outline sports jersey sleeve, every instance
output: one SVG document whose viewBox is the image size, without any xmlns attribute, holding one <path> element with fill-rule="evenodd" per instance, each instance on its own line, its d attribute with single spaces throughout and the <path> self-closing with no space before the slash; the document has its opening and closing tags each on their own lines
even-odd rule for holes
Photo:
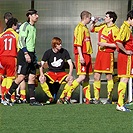
<svg viewBox="0 0 133 133">
<path fill-rule="evenodd" d="M 101 24 L 99 25 L 95 25 L 93 30 L 91 31 L 94 32 L 98 33 L 105 25 L 106 24 Z"/>
<path fill-rule="evenodd" d="M 43 54 L 42 61 L 47 62 L 48 61 L 49 53 L 48 55 L 49 51 L 48 53 L 49 50 L 48 50 Z"/>
<path fill-rule="evenodd" d="M 16 40 L 16 46 L 18 52 L 19 50 L 18 44 L 18 40 L 19 36 L 18 33 L 14 32 L 14 33 Z"/>
<path fill-rule="evenodd" d="M 25 49 L 26 51 L 26 38 L 28 34 L 28 30 L 27 27 L 28 23 L 25 23 L 20 26 L 19 39 L 19 48 L 21 49 Z M 24 52 L 26 52 L 25 50 Z"/>
<path fill-rule="evenodd" d="M 74 39 L 75 37 L 74 42 L 74 46 L 82 46 L 82 42 L 84 37 L 82 36 L 84 35 L 83 32 L 84 32 L 83 28 L 79 25 L 75 28 L 74 35 Z"/>
<path fill-rule="evenodd" d="M 69 52 L 66 50 L 65 49 L 66 59 L 67 60 L 71 59 Z"/>
<path fill-rule="evenodd" d="M 128 41 L 129 40 L 131 31 L 128 30 L 130 30 L 128 24 L 127 26 L 126 22 L 124 22 L 121 27 L 119 32 L 115 40 L 117 42 L 123 43 L 121 42 L 126 41 Z"/>
</svg>

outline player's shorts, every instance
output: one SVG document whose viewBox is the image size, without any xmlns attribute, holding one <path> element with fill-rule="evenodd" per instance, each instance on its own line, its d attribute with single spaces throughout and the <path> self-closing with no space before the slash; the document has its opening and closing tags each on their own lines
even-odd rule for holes
<svg viewBox="0 0 133 133">
<path fill-rule="evenodd" d="M 16 75 L 16 58 L 15 57 L 4 56 L 0 57 L 1 63 L 1 64 L 4 68 L 5 69 L 0 69 L 0 71 L 2 75 L 6 75 L 8 77 L 15 77 Z"/>
<path fill-rule="evenodd" d="M 93 73 L 92 70 L 92 64 L 91 55 L 89 54 L 83 54 L 83 56 L 85 60 L 85 64 L 81 64 L 80 61 L 79 54 L 76 54 L 75 57 L 75 63 L 77 74 L 78 75 L 91 75 Z"/>
<path fill-rule="evenodd" d="M 118 53 L 118 60 L 117 65 L 118 73 L 118 77 L 125 77 L 130 78 L 128 77 L 133 77 L 133 56 L 130 56 L 122 53 Z"/>
<path fill-rule="evenodd" d="M 30 74 L 34 74 L 35 76 L 36 72 L 36 57 L 34 52 L 28 52 L 28 53 L 31 58 L 31 63 L 27 63 L 25 57 L 24 52 L 21 50 L 19 50 L 17 58 L 17 73 L 18 75 L 21 74 L 25 75 Z"/>
<path fill-rule="evenodd" d="M 4 68 L 0 68 L 0 75 L 5 75 L 5 71 Z"/>
<path fill-rule="evenodd" d="M 65 79 L 68 75 L 68 73 L 64 72 L 54 72 L 48 71 L 50 72 L 46 72 L 44 75 L 50 79 L 50 83 L 59 82 L 59 84 L 61 84 L 66 83 Z"/>
<path fill-rule="evenodd" d="M 113 73 L 114 69 L 114 53 L 112 53 L 102 52 L 98 51 L 95 62 L 94 68 L 94 72 L 105 73 Z"/>
</svg>

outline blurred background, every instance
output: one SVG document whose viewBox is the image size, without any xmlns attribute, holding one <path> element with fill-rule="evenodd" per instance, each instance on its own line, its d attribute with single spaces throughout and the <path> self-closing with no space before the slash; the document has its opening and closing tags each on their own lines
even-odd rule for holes
<svg viewBox="0 0 133 133">
<path fill-rule="evenodd" d="M 37 56 L 40 61 L 45 50 L 51 48 L 51 39 L 55 36 L 57 36 L 61 38 L 63 42 L 62 44 L 64 48 L 66 48 L 69 52 L 72 58 L 72 60 L 74 60 L 73 49 L 73 32 L 75 27 L 78 23 L 80 20 L 80 14 L 83 10 L 87 10 L 92 13 L 92 16 L 103 17 L 104 19 L 106 11 L 115 11 L 118 17 L 116 24 L 119 28 L 123 22 L 126 18 L 127 13 L 131 8 L 132 10 L 133 1 L 131 0 L 21 0 L 0 0 L 0 34 L 5 26 L 3 16 L 5 12 L 12 12 L 13 16 L 15 17 L 22 23 L 26 20 L 26 16 L 25 15 L 27 10 L 31 8 L 35 8 L 38 11 L 39 15 L 39 19 L 37 23 L 36 22 L 37 32 L 36 48 Z M 95 60 L 97 49 L 97 37 L 98 37 L 96 33 L 91 33 L 91 37 L 93 48 L 93 52 L 92 56 L 93 60 Z M 107 96 L 106 95 L 105 87 L 103 87 L 104 89 L 102 93 L 103 97 Z M 117 57 L 117 51 L 114 56 Z M 76 73 L 74 72 L 75 77 L 76 77 Z M 93 93 L 92 96 L 93 98 Z"/>
</svg>

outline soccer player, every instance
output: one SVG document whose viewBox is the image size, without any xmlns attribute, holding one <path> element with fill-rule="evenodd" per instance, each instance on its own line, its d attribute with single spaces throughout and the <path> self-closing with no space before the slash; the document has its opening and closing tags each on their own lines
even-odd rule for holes
<svg viewBox="0 0 133 133">
<path fill-rule="evenodd" d="M 133 38 L 132 31 L 130 27 L 133 27 L 133 10 L 132 10 L 128 12 L 127 16 L 127 20 L 123 22 L 122 27 L 121 25 L 120 30 L 117 36 L 116 41 L 118 48 L 118 60 L 117 65 L 118 73 L 118 77 L 120 77 L 120 81 L 118 85 L 118 102 L 116 108 L 116 110 L 121 111 L 128 112 L 132 111 L 128 109 L 124 106 L 124 101 L 125 95 L 127 84 L 129 80 L 130 77 L 133 77 Z"/>
<path fill-rule="evenodd" d="M 81 20 L 76 27 L 74 31 L 74 49 L 75 61 L 76 69 L 78 77 L 78 78 L 74 80 L 72 84 L 70 89 L 69 90 L 65 99 L 67 103 L 70 103 L 70 99 L 73 91 L 78 87 L 80 83 L 82 83 L 83 89 L 84 94 L 86 99 L 85 103 L 88 104 L 90 104 L 91 96 L 90 92 L 89 75 L 92 74 L 92 66 L 91 55 L 93 51 L 92 52 L 92 47 L 91 42 L 89 30 L 87 26 L 87 24 L 89 24 L 91 20 L 91 13 L 87 11 L 82 11 L 80 15 Z"/>
<path fill-rule="evenodd" d="M 51 42 L 52 48 L 46 51 L 43 56 L 42 58 L 40 70 L 40 77 L 39 77 L 41 85 L 42 88 L 49 98 L 49 100 L 45 103 L 49 104 L 53 102 L 54 100 L 54 96 L 51 94 L 50 89 L 47 83 L 49 82 L 53 84 L 56 83 L 62 84 L 62 83 L 66 82 L 66 84 L 63 91 L 62 95 L 63 95 L 61 100 L 63 101 L 58 100 L 57 103 L 64 102 L 64 98 L 67 92 L 68 91 L 73 80 L 72 74 L 73 68 L 73 66 L 71 58 L 67 50 L 63 48 L 62 47 L 62 40 L 58 37 L 54 37 Z M 47 71 L 44 75 L 43 72 L 43 66 L 46 61 L 48 64 L 48 73 Z M 69 67 L 69 71 L 68 73 L 66 72 L 65 71 L 64 65 L 67 60 Z M 53 89 L 57 89 L 56 87 Z"/>
<path fill-rule="evenodd" d="M 107 84 L 107 90 L 108 94 L 106 104 L 111 104 L 112 102 L 112 94 L 114 83 L 112 78 L 112 74 L 114 69 L 114 52 L 116 49 L 115 39 L 118 33 L 119 29 L 115 24 L 117 17 L 116 13 L 112 11 L 107 11 L 106 14 L 105 18 L 104 23 L 102 23 L 98 25 L 96 25 L 97 19 L 94 21 L 92 23 L 90 27 L 91 32 L 95 32 L 98 33 L 98 44 L 97 42 L 98 47 L 98 51 L 96 57 L 94 69 L 94 81 L 93 85 L 94 89 L 94 96 L 95 100 L 94 101 L 93 100 L 94 104 L 99 104 L 101 103 L 99 93 L 100 95 L 101 83 L 101 77 L 102 73 L 104 73 L 106 74 Z"/>
<path fill-rule="evenodd" d="M 2 80 L 4 85 L 5 84 L 6 86 L 6 78 L 4 77 L 5 75 L 4 71 L 5 72 L 1 66 L 0 68 L 0 92 L 1 96 L 0 94 L 0 99 L 2 104 L 3 103 L 4 97 L 2 96 L 1 95 L 3 95 L 2 92 L 3 94 L 1 86 Z M 5 25 L 9 19 L 13 17 L 12 13 L 11 12 L 6 12 L 4 15 L 4 17 Z M 7 30 L 6 29 L 5 27 L 3 31 Z M 3 80 L 4 79 L 4 81 Z"/>
<path fill-rule="evenodd" d="M 19 51 L 17 57 L 17 70 L 18 76 L 12 84 L 9 91 L 8 92 L 5 96 L 5 98 L 7 102 L 8 105 L 12 105 L 10 100 L 11 98 L 12 93 L 17 89 L 20 83 L 24 80 L 26 75 L 28 74 L 28 86 L 30 101 L 30 105 L 33 106 L 42 106 L 43 104 L 36 102 L 35 95 L 35 86 L 36 68 L 36 59 L 35 50 L 36 32 L 35 24 L 38 20 L 39 16 L 36 10 L 32 9 L 31 9 L 27 11 L 26 15 L 28 19 L 27 21 L 23 23 L 20 27 L 19 36 L 19 40 L 18 45 L 20 50 Z"/>
<path fill-rule="evenodd" d="M 17 29 L 17 25 L 18 21 L 16 18 L 13 18 L 9 19 L 6 25 L 7 25 L 7 30 L 0 35 L 0 61 L 1 65 L 3 68 L 4 74 L 6 74 L 6 82 L 5 79 L 2 81 L 2 85 L 3 87 L 3 84 L 5 84 L 5 88 L 8 89 L 9 89 L 12 83 L 13 79 L 15 79 L 16 73 L 16 62 L 17 50 L 18 34 L 14 31 Z M 5 90 L 2 88 L 2 94 L 4 95 L 3 93 L 7 90 Z M 3 102 L 4 105 L 7 105 L 5 104 L 7 103 Z M 5 99 L 2 96 L 3 100 Z"/>
</svg>

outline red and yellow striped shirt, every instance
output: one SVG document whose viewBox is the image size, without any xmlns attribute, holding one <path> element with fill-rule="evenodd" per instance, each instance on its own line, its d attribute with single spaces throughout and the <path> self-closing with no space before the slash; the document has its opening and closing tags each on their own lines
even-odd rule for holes
<svg viewBox="0 0 133 133">
<path fill-rule="evenodd" d="M 109 46 L 111 42 L 112 43 L 115 43 L 115 39 L 119 31 L 119 29 L 114 23 L 113 25 L 109 27 L 104 23 L 105 24 L 96 25 L 92 31 L 93 32 L 99 33 L 98 34 L 98 40 L 99 42 L 103 42 L 110 43 L 108 44 Z M 114 52 L 116 48 L 108 47 L 107 46 L 103 48 L 100 48 L 100 45 L 98 49 L 99 51 L 110 52 L 108 53 Z"/>
<path fill-rule="evenodd" d="M 125 49 L 128 50 L 132 50 L 133 52 L 133 39 L 132 32 L 130 28 L 130 26 L 125 20 L 121 27 L 119 32 L 116 38 L 116 42 L 118 42 L 122 43 Z M 120 49 L 119 51 L 121 51 Z"/>
<path fill-rule="evenodd" d="M 86 26 L 80 22 L 76 27 L 74 31 L 74 53 L 77 54 L 78 52 L 77 47 L 81 47 L 82 51 L 82 53 L 87 54 L 92 54 L 93 51 L 92 48 L 91 42 L 90 33 L 87 27 L 88 26 Z"/>
<path fill-rule="evenodd" d="M 1 34 L 0 35 L 0 56 L 9 56 L 16 57 L 17 55 L 18 46 L 17 48 L 18 38 L 18 33 L 17 33 L 11 28 L 8 29 L 4 32 Z"/>
</svg>

